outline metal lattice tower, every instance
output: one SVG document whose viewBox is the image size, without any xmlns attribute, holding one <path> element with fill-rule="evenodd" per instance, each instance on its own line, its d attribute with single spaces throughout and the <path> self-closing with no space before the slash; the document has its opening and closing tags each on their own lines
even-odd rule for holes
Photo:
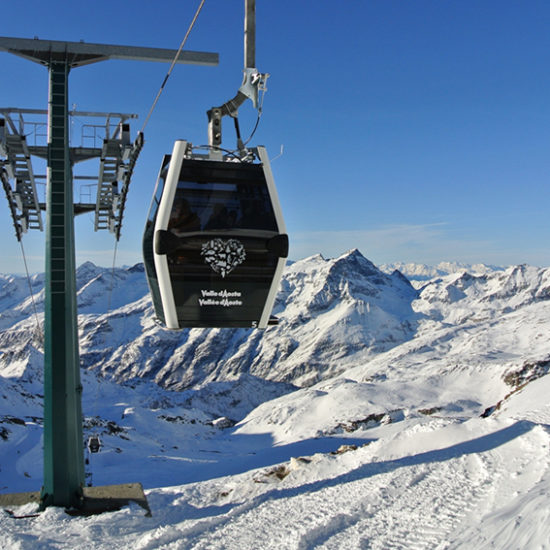
<svg viewBox="0 0 550 550">
<path fill-rule="evenodd" d="M 74 205 L 72 168 L 79 155 L 88 153 L 69 147 L 69 124 L 68 91 L 70 70 L 88 64 L 111 59 L 150 61 L 173 61 L 177 50 L 0 37 L 0 50 L 14 54 L 47 67 L 49 74 L 49 90 L 47 115 L 48 141 L 45 150 L 34 153 L 45 155 L 47 162 L 46 233 L 46 259 L 44 349 L 44 483 L 41 495 L 42 507 L 50 506 L 81 507 L 83 502 L 84 470 L 80 372 L 77 323 L 75 260 L 74 217 L 78 207 Z M 33 153 L 21 132 L 4 115 L 4 123 L 0 123 L 0 176 L 8 201 L 18 240 L 27 229 L 42 229 L 41 205 L 38 201 L 30 157 Z M 108 228 L 119 238 L 126 194 L 135 163 L 143 142 L 139 136 L 134 144 L 128 143 L 129 132 L 123 122 L 116 135 L 106 139 L 100 153 L 100 171 L 95 209 L 95 229 Z M 182 51 L 176 62 L 204 65 L 217 65 L 218 54 Z M 114 182 L 121 183 L 120 189 L 115 189 Z"/>
</svg>

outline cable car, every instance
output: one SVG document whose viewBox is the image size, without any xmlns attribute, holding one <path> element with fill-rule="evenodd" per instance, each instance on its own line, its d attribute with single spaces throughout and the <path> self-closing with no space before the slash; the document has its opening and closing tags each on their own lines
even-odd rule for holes
<svg viewBox="0 0 550 550">
<path fill-rule="evenodd" d="M 214 159 L 206 155 L 194 155 L 188 141 L 175 141 L 172 154 L 164 157 L 159 174 L 143 238 L 144 263 L 156 316 L 167 328 L 176 329 L 191 327 L 245 327 L 266 328 L 271 322 L 271 312 L 288 252 L 288 238 L 266 151 L 262 146 L 252 149 L 258 162 L 246 161 L 228 155 Z"/>
<path fill-rule="evenodd" d="M 98 453 L 102 445 L 101 442 L 99 435 L 95 434 L 91 435 L 93 436 L 90 436 L 87 442 L 87 447 L 91 454 L 92 453 Z"/>
</svg>

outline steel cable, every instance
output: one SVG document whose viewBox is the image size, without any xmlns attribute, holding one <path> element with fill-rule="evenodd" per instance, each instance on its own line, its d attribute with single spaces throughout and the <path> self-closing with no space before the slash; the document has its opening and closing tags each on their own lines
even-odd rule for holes
<svg viewBox="0 0 550 550">
<path fill-rule="evenodd" d="M 191 32 L 200 13 L 205 2 L 205 0 L 201 0 L 193 19 L 183 39 L 175 56 L 167 73 L 155 98 L 147 116 L 140 132 L 144 133 L 145 128 L 152 114 L 161 95 L 182 50 Z"/>
</svg>

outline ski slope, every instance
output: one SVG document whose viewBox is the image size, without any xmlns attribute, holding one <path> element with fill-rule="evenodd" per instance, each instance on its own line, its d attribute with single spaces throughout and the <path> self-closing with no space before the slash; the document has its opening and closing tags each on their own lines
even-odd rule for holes
<svg viewBox="0 0 550 550">
<path fill-rule="evenodd" d="M 358 430 L 350 437 L 321 438 L 265 447 L 238 437 L 246 420 L 232 433 L 199 441 L 210 446 L 210 453 L 196 453 L 193 460 L 203 465 L 203 481 L 146 490 L 153 516 L 145 518 L 143 509 L 133 505 L 116 512 L 85 518 L 68 517 L 62 509 L 50 508 L 35 518 L 15 519 L 4 513 L 0 517 L 5 548 L 22 549 L 57 548 L 211 549 L 224 548 L 378 548 L 432 549 L 437 548 L 548 548 L 550 533 L 548 498 L 550 487 L 548 419 L 550 410 L 546 403 L 550 386 L 545 376 L 514 395 L 500 411 L 488 418 L 444 418 L 434 415 L 416 419 L 402 420 Z M 136 478 L 148 485 L 158 480 L 154 468 L 135 470 Z M 230 472 L 235 469 L 234 459 L 238 456 L 247 461 L 245 472 L 222 476 L 224 462 Z M 227 454 L 231 448 L 232 459 L 210 461 L 208 457 Z M 31 505 L 15 511 L 19 516 L 35 512 Z M 127 464 L 119 464 L 117 468 L 137 467 L 138 455 Z M 252 468 L 266 462 L 266 455 L 271 455 L 273 464 Z M 328 424 L 318 410 L 319 427 Z M 299 406 L 295 399 L 287 398 L 288 406 Z"/>
</svg>

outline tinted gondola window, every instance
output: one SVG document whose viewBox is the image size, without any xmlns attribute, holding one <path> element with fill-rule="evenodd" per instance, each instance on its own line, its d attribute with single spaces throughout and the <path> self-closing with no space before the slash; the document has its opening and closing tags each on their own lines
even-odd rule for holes
<svg viewBox="0 0 550 550">
<path fill-rule="evenodd" d="M 277 225 L 262 166 L 257 164 L 233 163 L 206 163 L 202 161 L 184 161 L 178 184 L 169 224 L 169 229 L 178 232 L 213 231 L 238 229 L 277 231 Z"/>
</svg>

